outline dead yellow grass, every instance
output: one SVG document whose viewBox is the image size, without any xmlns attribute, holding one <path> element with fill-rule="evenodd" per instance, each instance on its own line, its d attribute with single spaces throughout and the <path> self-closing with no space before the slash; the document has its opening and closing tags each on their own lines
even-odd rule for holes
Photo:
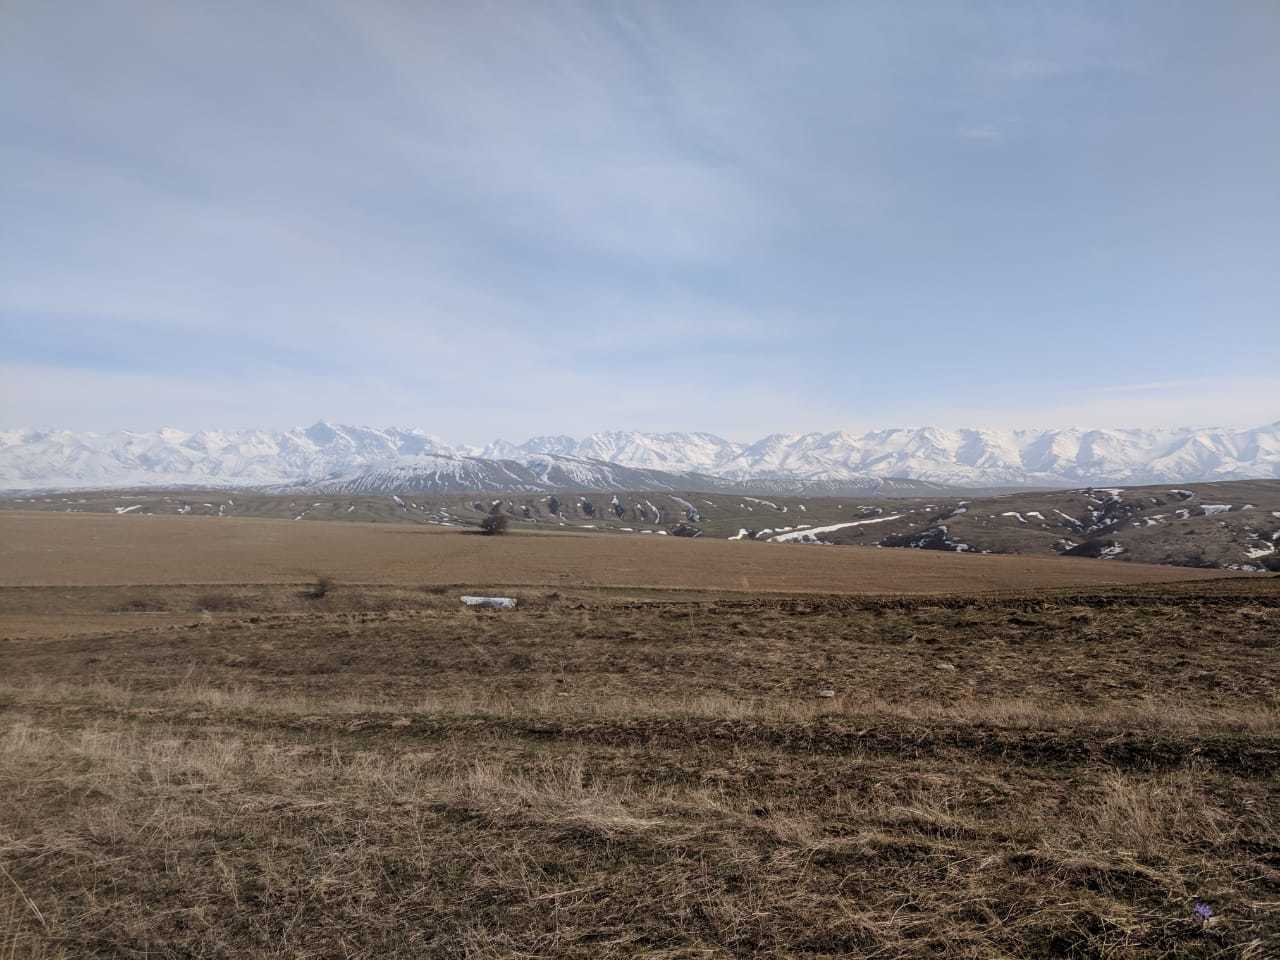
<svg viewBox="0 0 1280 960">
<path fill-rule="evenodd" d="M 588 720 L 675 718 L 806 724 L 822 720 L 966 725 L 1008 730 L 1033 730 L 1091 728 L 1179 733 L 1233 732 L 1266 735 L 1280 734 L 1280 700 L 1246 701 L 1219 708 L 1191 702 L 1171 703 L 1136 702 L 1086 705 L 1054 704 L 1026 697 L 1005 698 L 975 697 L 962 701 L 888 700 L 873 695 L 839 696 L 830 699 L 786 700 L 735 697 L 718 694 L 655 696 L 566 697 L 561 691 L 541 690 L 518 694 L 456 689 L 402 700 L 372 697 L 359 689 L 345 695 L 288 693 L 266 696 L 256 687 L 219 687 L 189 679 L 167 690 L 146 690 L 101 679 L 75 683 L 37 680 L 18 684 L 0 681 L 0 702 L 35 705 L 82 704 L 126 710 L 210 711 L 240 718 L 318 717 L 388 719 L 435 718 L 574 718 Z"/>
<path fill-rule="evenodd" d="M 1203 857 L 1255 827 L 1233 825 L 1206 772 L 1192 768 L 1167 775 L 1109 774 L 1065 798 L 1053 815 L 1012 819 L 973 792 L 973 769 L 949 774 L 908 767 L 823 797 L 780 792 L 744 794 L 709 779 L 661 783 L 600 767 L 598 759 L 579 753 L 528 758 L 493 740 L 487 759 L 477 760 L 447 745 L 398 751 L 336 750 L 251 736 L 193 736 L 179 728 L 97 725 L 63 732 L 20 720 L 0 737 L 0 783 L 6 790 L 0 862 L 23 864 L 22 881 L 8 873 L 6 949 L 12 957 L 75 955 L 95 937 L 163 953 L 168 936 L 249 956 L 328 956 L 319 943 L 363 943 L 358 955 L 645 956 L 654 918 L 693 937 L 669 956 L 729 955 L 746 948 L 776 956 L 856 950 L 897 955 L 928 945 L 936 956 L 969 957 L 1011 954 L 1046 956 L 1061 952 L 1045 931 L 1097 941 L 1100 910 L 1111 955 L 1139 957 L 1153 934 L 1196 946 L 1196 926 L 1165 914 L 1153 928 L 1154 904 L 1188 904 L 1229 877 Z M 274 901 L 300 910 L 293 921 L 238 930 L 232 919 Z M 88 899 L 61 897 L 31 870 L 53 871 L 60 884 L 112 883 Z M 178 910 L 156 911 L 145 892 L 174 883 L 183 891 Z M 1266 944 L 1243 924 L 1238 948 L 1212 955 L 1261 958 Z M 425 909 L 451 930 L 445 943 L 408 918 Z M 36 812 L 43 797 L 81 797 L 54 816 Z M 388 870 L 411 871 L 412 882 L 387 890 Z M 593 868 L 578 860 L 585 849 L 605 855 Z M 1028 874 L 1042 878 L 1030 900 L 1022 884 Z M 862 884 L 844 893 L 839 886 L 853 876 Z M 496 915 L 484 906 L 496 901 L 510 906 Z M 525 933 L 523 916 L 542 919 Z"/>
<path fill-rule="evenodd" d="M 1168 774 L 1145 778 L 1113 774 L 1104 778 L 1089 817 L 1074 825 L 1073 839 L 1086 842 L 1096 849 L 1122 852 L 1139 859 L 1148 859 L 1173 846 L 1218 845 L 1229 842 L 1235 826 L 1222 806 L 1205 788 L 1209 778 L 1203 770 L 1192 767 Z"/>
</svg>

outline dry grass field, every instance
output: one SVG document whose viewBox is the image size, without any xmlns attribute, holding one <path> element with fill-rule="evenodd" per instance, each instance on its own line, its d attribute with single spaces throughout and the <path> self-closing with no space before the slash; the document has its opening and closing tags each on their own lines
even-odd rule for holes
<svg viewBox="0 0 1280 960">
<path fill-rule="evenodd" d="M 9 514 L 0 535 L 0 958 L 588 958 L 871 957 L 1272 958 L 1280 947 L 1280 578 L 1184 579 L 1214 571 L 881 550 L 553 535 L 496 537 L 351 524 Z M 521 602 L 512 612 L 463 608 L 459 592 L 502 585 Z"/>
</svg>

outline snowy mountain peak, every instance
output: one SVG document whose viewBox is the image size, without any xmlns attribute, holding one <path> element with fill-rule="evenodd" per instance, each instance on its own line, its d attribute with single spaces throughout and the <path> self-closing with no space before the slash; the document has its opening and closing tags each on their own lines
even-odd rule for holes
<svg viewBox="0 0 1280 960">
<path fill-rule="evenodd" d="M 579 439 L 561 434 L 538 436 L 518 444 L 497 439 L 483 447 L 450 445 L 422 429 L 357 426 L 320 421 L 308 427 L 285 430 L 184 430 L 169 426 L 150 433 L 119 431 L 107 434 L 19 429 L 0 432 L 0 489 L 191 485 L 301 484 L 371 472 L 432 469 L 485 478 L 486 487 L 498 482 L 475 463 L 517 462 L 535 472 L 520 479 L 521 484 L 546 484 L 540 477 L 573 478 L 575 469 L 599 478 L 604 467 L 628 468 L 628 477 L 696 474 L 740 482 L 836 484 L 891 477 L 965 486 L 1183 482 L 1280 477 L 1280 421 L 1252 429 L 1080 429 L 1022 430 L 919 428 L 893 428 L 856 435 L 846 431 L 772 434 L 744 445 L 704 432 L 603 431 Z"/>
</svg>

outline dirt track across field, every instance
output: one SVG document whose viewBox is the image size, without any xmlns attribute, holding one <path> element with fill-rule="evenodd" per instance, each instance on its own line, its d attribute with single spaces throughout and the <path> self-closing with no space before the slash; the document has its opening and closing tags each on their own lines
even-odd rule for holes
<svg viewBox="0 0 1280 960">
<path fill-rule="evenodd" d="M 348 583 L 517 585 L 644 588 L 771 593 L 920 594 L 1029 590 L 1203 580 L 1238 575 L 1220 571 L 1074 559 L 968 555 L 866 548 L 767 544 L 655 536 L 625 537 L 585 534 L 520 534 L 494 538 L 441 528 L 226 518 L 127 516 L 12 512 L 0 514 L 0 584 L 13 586 L 74 585 L 293 583 L 324 574 Z"/>
</svg>

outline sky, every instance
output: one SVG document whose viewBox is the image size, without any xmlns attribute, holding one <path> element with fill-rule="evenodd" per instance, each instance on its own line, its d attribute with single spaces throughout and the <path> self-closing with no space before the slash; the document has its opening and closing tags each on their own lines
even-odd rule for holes
<svg viewBox="0 0 1280 960">
<path fill-rule="evenodd" d="M 1280 3 L 989 3 L 447 2 L 175 2 L 0 0 L 0 426 L 91 430 L 291 426 L 320 420 L 423 428 L 457 443 L 606 429 L 704 430 L 743 440 L 770 433 L 924 425 L 993 427 L 1259 425 L 1280 417 Z"/>
</svg>

